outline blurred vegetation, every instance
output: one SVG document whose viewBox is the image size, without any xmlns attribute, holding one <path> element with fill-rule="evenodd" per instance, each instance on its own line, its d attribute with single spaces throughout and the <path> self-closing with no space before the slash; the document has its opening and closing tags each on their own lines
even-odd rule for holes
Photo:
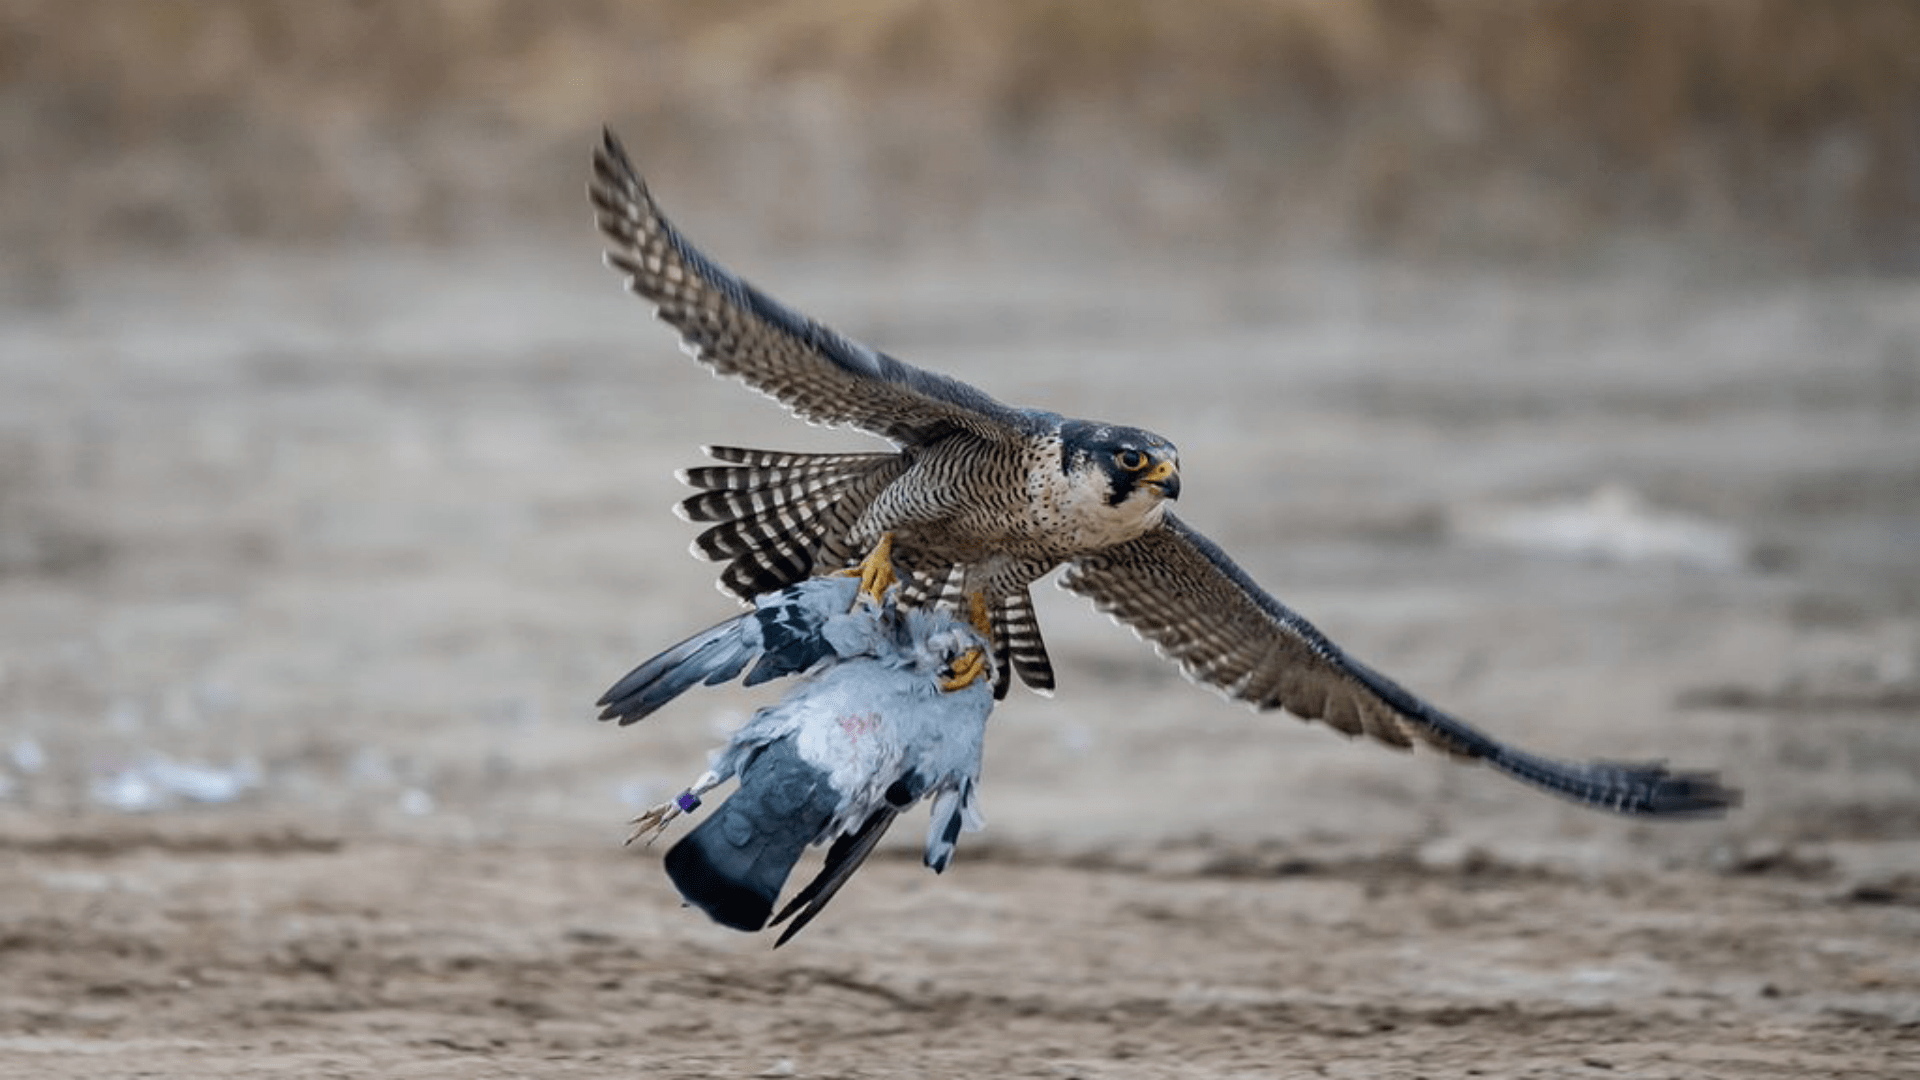
<svg viewBox="0 0 1920 1080">
<path fill-rule="evenodd" d="M 677 206 L 725 199 L 739 218 L 795 238 L 876 242 L 977 226 L 1001 211 L 1157 243 L 1262 245 L 1302 242 L 1502 255 L 1559 255 L 1619 239 L 1655 237 L 1815 266 L 1920 266 L 1920 5 L 1903 0 L 1160 0 L 630 0 L 328 0 L 7 0 L 0 20 L 0 241 L 38 247 L 238 239 L 451 238 L 478 230 L 577 223 L 586 145 L 604 120 L 619 129 Z"/>
</svg>

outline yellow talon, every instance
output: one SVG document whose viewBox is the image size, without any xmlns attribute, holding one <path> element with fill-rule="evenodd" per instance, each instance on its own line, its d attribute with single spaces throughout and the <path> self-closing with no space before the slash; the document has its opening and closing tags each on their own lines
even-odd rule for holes
<svg viewBox="0 0 1920 1080">
<path fill-rule="evenodd" d="M 989 673 L 988 657 L 981 648 L 975 647 L 962 654 L 949 665 L 952 675 L 941 683 L 943 691 L 950 692 L 966 688 Z M 992 626 L 987 602 L 983 593 L 973 592 L 967 595 L 970 622 L 983 640 L 992 641 Z"/>
<path fill-rule="evenodd" d="M 892 533 L 883 533 L 870 553 L 857 566 L 838 571 L 840 575 L 860 577 L 858 593 L 867 596 L 877 605 L 882 605 L 887 591 L 895 584 L 896 580 L 892 565 Z"/>
<path fill-rule="evenodd" d="M 979 648 L 971 648 L 953 661 L 949 668 L 953 674 L 941 683 L 942 691 L 951 692 L 966 688 L 986 675 L 989 667 L 985 652 Z"/>
</svg>

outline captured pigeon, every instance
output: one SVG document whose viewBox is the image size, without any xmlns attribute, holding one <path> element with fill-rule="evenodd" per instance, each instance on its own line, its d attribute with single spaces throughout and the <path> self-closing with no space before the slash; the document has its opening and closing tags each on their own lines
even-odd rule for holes
<svg viewBox="0 0 1920 1080">
<path fill-rule="evenodd" d="M 805 676 L 781 702 L 757 710 L 688 790 L 636 819 L 636 837 L 660 832 L 673 818 L 698 808 L 701 794 L 737 775 L 740 787 L 708 818 L 668 850 L 665 869 L 686 900 L 726 926 L 751 932 L 794 917 L 775 945 L 782 944 L 814 917 L 867 858 L 898 814 L 924 797 L 934 800 L 924 862 L 938 873 L 950 863 L 960 833 L 982 827 L 975 799 L 985 724 L 995 702 L 985 637 L 965 620 L 941 608 L 901 609 L 892 594 L 878 604 L 861 591 L 859 578 L 819 577 L 756 599 L 754 609 L 688 639 L 637 667 L 604 695 L 602 719 L 639 720 L 695 685 L 714 685 L 746 674 L 747 685 L 786 675 Z M 807 845 L 833 840 L 821 872 L 773 918 L 778 895 Z"/>
</svg>

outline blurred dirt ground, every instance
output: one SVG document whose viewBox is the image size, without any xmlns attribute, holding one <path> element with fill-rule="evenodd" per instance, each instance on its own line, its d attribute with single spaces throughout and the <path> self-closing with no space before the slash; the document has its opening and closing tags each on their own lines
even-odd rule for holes
<svg viewBox="0 0 1920 1080">
<path fill-rule="evenodd" d="M 1054 138 L 1109 102 L 1102 66 L 923 130 L 883 114 L 869 143 L 832 82 L 847 56 L 918 56 L 907 27 L 953 17 L 944 5 L 880 5 L 810 68 L 801 9 L 726 5 L 714 22 L 645 37 L 655 7 L 568 6 L 544 68 L 471 66 L 352 94 L 330 49 L 445 36 L 477 56 L 540 36 L 533 5 L 416 6 L 406 34 L 386 7 L 292 8 L 91 4 L 87 41 L 14 4 L 0 21 L 6 57 L 157 55 L 197 75 L 162 95 L 154 72 L 7 66 L 8 184 L 0 378 L 0 1076 L 824 1076 L 1881 1077 L 1920 1071 L 1920 295 L 1885 209 L 1906 196 L 1898 159 L 1873 150 L 1852 202 L 1817 184 L 1770 196 L 1721 186 L 1706 166 L 1677 188 L 1607 151 L 1672 220 L 1551 184 L 1522 228 L 1489 189 L 1417 195 L 1383 219 L 1333 198 L 1313 241 L 1232 228 L 1272 132 L 1225 124 L 1233 151 L 1166 173 L 1151 148 Z M 734 127 L 694 134 L 671 93 L 636 104 L 630 144 L 671 212 L 724 263 L 848 333 L 1016 401 L 1153 427 L 1182 446 L 1184 514 L 1350 650 L 1455 711 L 1527 747 L 1572 757 L 1651 757 L 1723 769 L 1748 802 L 1721 822 L 1637 824 L 1566 807 L 1480 770 L 1358 743 L 1194 689 L 1129 635 L 1049 588 L 1038 598 L 1063 685 L 1052 701 L 1017 693 L 994 716 L 983 791 L 989 824 L 936 879 L 904 836 L 789 947 L 719 929 L 679 905 L 651 849 L 622 849 L 626 818 L 687 782 L 756 695 L 714 690 L 627 731 L 595 724 L 589 702 L 638 657 L 732 612 L 668 509 L 699 443 L 854 447 L 698 370 L 603 268 L 580 193 L 595 125 L 653 84 L 585 57 L 675 56 L 676 35 L 722 59 Z M 1328 132 L 1424 123 L 1327 75 Z M 1840 129 L 1775 130 L 1731 98 L 1728 144 L 1764 157 Z M 1491 247 L 1421 226 L 1464 198 L 1513 231 Z M 1364 17 L 1332 36 L 1325 15 L 1291 57 L 1375 57 Z M 1464 6 L 1427 30 L 1442 70 L 1478 70 Z M 977 123 L 981 165 L 887 167 Z M 1877 96 L 1800 57 L 1780 69 L 1873 117 Z M 801 164 L 790 177 L 731 145 L 770 124 Z M 1164 70 L 1130 49 L 1181 37 L 1106 24 L 1134 70 Z M 1239 4 L 1249 39 L 1313 8 Z M 1813 42 L 1859 40 L 1887 8 L 1863 4 Z M 1580 5 L 1524 5 L 1556 41 Z M 506 77 L 535 102 L 500 120 L 490 89 Z M 1735 5 L 1681 4 L 1710 34 Z M 1341 7 L 1409 20 L 1421 4 Z M 69 211 L 116 187 L 99 221 Z M 1154 181 L 1098 181 L 1130 161 Z M 330 162 L 301 186 L 300 153 Z M 1233 200 L 1210 205 L 1216 164 Z M 1680 119 L 1670 147 L 1702 147 Z"/>
</svg>

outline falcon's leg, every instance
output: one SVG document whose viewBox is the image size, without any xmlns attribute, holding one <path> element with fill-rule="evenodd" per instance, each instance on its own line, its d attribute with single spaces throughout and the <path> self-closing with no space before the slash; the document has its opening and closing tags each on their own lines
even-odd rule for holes
<svg viewBox="0 0 1920 1080">
<path fill-rule="evenodd" d="M 974 628 L 982 638 L 991 640 L 992 624 L 986 599 L 984 593 L 975 592 L 968 595 L 969 607 L 969 618 Z"/>
<path fill-rule="evenodd" d="M 653 807 L 631 821 L 634 828 L 625 843 L 629 845 L 644 837 L 650 845 L 665 829 L 668 824 L 682 813 L 691 813 L 699 807 L 701 795 L 723 782 L 722 778 L 710 771 L 705 773 L 691 786 L 673 799 Z"/>
<path fill-rule="evenodd" d="M 861 583 L 858 592 L 868 597 L 875 605 L 883 605 L 886 592 L 897 582 L 892 563 L 892 532 L 881 533 L 880 539 L 866 557 L 857 566 L 836 572 L 844 576 L 859 576 Z"/>
<path fill-rule="evenodd" d="M 985 650 L 975 646 L 955 659 L 949 667 L 952 675 L 942 682 L 942 690 L 949 692 L 963 689 L 988 674 L 990 668 Z M 982 638 L 990 642 L 992 638 L 992 628 L 984 595 L 978 591 L 968 594 L 970 622 Z"/>
</svg>

